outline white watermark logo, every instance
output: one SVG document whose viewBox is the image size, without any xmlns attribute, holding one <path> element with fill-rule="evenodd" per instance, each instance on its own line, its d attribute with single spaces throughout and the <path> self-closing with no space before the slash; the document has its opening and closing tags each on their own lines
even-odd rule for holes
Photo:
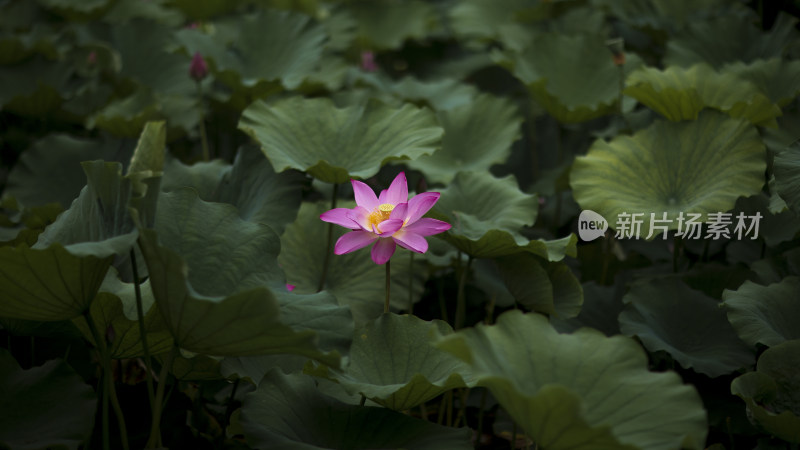
<svg viewBox="0 0 800 450">
<path fill-rule="evenodd" d="M 731 213 L 716 212 L 707 214 L 707 221 L 702 221 L 702 214 L 680 212 L 676 219 L 669 218 L 666 212 L 660 214 L 650 213 L 649 226 L 643 230 L 645 213 L 632 213 L 622 212 L 616 217 L 614 238 L 639 239 L 643 237 L 648 240 L 660 234 L 665 241 L 673 223 L 678 224 L 674 235 L 686 239 L 706 239 L 717 240 L 721 238 L 730 239 L 734 237 L 739 240 L 749 237 L 752 241 L 758 238 L 759 227 L 762 216 L 760 212 L 750 215 L 740 212 L 735 216 Z M 599 214 L 590 210 L 585 210 L 580 213 L 578 224 L 578 232 L 581 239 L 585 241 L 590 241 L 604 235 L 609 223 Z"/>
<path fill-rule="evenodd" d="M 602 215 L 590 210 L 584 210 L 580 213 L 578 222 L 579 226 L 578 232 L 580 237 L 583 241 L 591 241 L 599 237 L 604 236 L 605 232 L 608 228 L 608 223 Z"/>
</svg>

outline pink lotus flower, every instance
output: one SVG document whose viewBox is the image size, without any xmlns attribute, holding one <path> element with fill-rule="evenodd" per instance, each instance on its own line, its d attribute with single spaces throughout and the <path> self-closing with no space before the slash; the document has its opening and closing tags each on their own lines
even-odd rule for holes
<svg viewBox="0 0 800 450">
<path fill-rule="evenodd" d="M 424 236 L 434 235 L 448 230 L 452 226 L 445 222 L 430 218 L 422 218 L 439 199 L 440 194 L 435 192 L 425 192 L 408 199 L 408 190 L 406 176 L 402 171 L 393 181 L 388 189 L 381 192 L 379 197 L 363 182 L 351 180 L 357 205 L 354 209 L 338 208 L 327 211 L 320 216 L 321 220 L 339 225 L 352 230 L 339 238 L 334 247 L 334 253 L 339 255 L 355 251 L 375 242 L 371 250 L 371 257 L 376 264 L 384 264 L 389 261 L 396 249 L 396 245 L 418 253 L 425 253 L 429 246 Z"/>
</svg>

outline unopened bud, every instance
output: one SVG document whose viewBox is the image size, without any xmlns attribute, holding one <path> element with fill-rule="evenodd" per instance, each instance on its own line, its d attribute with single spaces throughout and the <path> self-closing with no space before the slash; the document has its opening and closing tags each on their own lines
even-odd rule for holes
<svg viewBox="0 0 800 450">
<path fill-rule="evenodd" d="M 208 72 L 208 68 L 207 64 L 202 56 L 200 52 L 196 52 L 193 57 L 191 62 L 190 69 L 189 73 L 192 78 L 199 82 L 203 80 L 207 76 Z"/>
</svg>

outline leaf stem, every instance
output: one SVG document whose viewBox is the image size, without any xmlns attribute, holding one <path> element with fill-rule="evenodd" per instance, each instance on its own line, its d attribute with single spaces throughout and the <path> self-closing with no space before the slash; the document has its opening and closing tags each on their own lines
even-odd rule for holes
<svg viewBox="0 0 800 450">
<path fill-rule="evenodd" d="M 158 448 L 161 444 L 160 427 L 160 423 L 164 393 L 169 372 L 173 362 L 179 351 L 177 344 L 174 344 L 162 366 L 159 377 L 159 381 L 155 397 L 155 408 L 152 417 L 150 437 L 149 437 L 146 448 Z"/>
<path fill-rule="evenodd" d="M 146 370 L 146 382 L 149 402 L 152 415 L 154 404 L 154 388 L 151 370 L 152 370 L 152 362 L 147 339 L 146 329 L 144 321 L 144 317 L 141 290 L 139 282 L 138 268 L 134 248 L 130 249 L 130 258 L 136 299 L 137 313 L 141 343 L 144 355 L 144 359 Z"/>
<path fill-rule="evenodd" d="M 199 125 L 201 137 L 202 151 L 203 161 L 210 161 L 210 155 L 206 131 L 204 122 L 205 116 L 203 104 L 203 92 L 202 85 L 200 81 L 196 82 L 199 99 L 199 117 L 200 115 Z"/>
<path fill-rule="evenodd" d="M 390 266 L 391 260 L 386 262 L 385 267 L 386 280 L 385 281 L 385 296 L 384 309 L 384 313 L 389 313 L 390 309 L 390 283 L 391 279 Z"/>
<path fill-rule="evenodd" d="M 318 292 L 322 291 L 325 285 L 330 262 L 332 241 L 333 239 L 333 223 L 328 223 L 328 231 L 326 248 L 326 252 L 324 258 L 322 273 L 318 286 L 317 291 Z M 333 185 L 333 190 L 331 202 L 331 210 L 336 208 L 338 193 L 338 188 L 339 184 L 335 183 Z"/>
<path fill-rule="evenodd" d="M 673 273 L 678 273 L 678 259 L 680 251 L 680 247 L 682 242 L 680 237 L 674 234 L 673 239 Z"/>
<path fill-rule="evenodd" d="M 123 449 L 127 450 L 129 448 L 128 443 L 127 431 L 124 416 L 119 404 L 113 384 L 113 375 L 111 367 L 111 358 L 106 344 L 105 337 L 100 334 L 88 310 L 84 312 L 83 317 L 95 342 L 100 358 L 103 370 L 102 432 L 103 434 L 103 448 L 108 449 L 110 445 L 109 422 L 108 406 L 111 401 L 117 418 L 121 442 Z"/>
<path fill-rule="evenodd" d="M 457 304 L 454 322 L 454 329 L 458 330 L 464 326 L 466 313 L 465 285 L 467 276 L 473 259 L 469 254 L 467 264 L 462 270 L 459 282 L 457 296 Z"/>
</svg>

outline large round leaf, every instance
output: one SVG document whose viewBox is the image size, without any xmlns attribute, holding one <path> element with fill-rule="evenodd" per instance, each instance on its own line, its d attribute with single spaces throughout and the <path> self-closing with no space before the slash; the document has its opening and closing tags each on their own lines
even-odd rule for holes
<svg viewBox="0 0 800 450">
<path fill-rule="evenodd" d="M 189 188 L 168 194 L 162 194 L 156 225 L 159 234 L 152 230 L 141 230 L 140 243 L 149 271 L 153 293 L 162 316 L 176 344 L 183 349 L 204 354 L 238 356 L 283 353 L 301 354 L 334 365 L 338 365 L 338 354 L 318 351 L 316 333 L 308 329 L 297 331 L 280 321 L 280 305 L 269 288 L 285 289 L 282 274 L 276 260 L 280 248 L 277 235 L 267 226 L 243 221 L 231 205 L 205 203 Z"/>
<path fill-rule="evenodd" d="M 800 294 L 800 279 L 794 276 L 785 278 L 778 283 L 763 286 L 747 281 L 735 291 L 726 290 L 723 294 L 724 304 L 728 318 L 742 340 L 753 346 L 759 343 L 769 346 L 773 346 L 788 340 L 800 339 Z"/>
<path fill-rule="evenodd" d="M 520 137 L 520 124 L 523 120 L 517 113 L 517 109 L 510 101 L 485 94 L 481 94 L 468 104 L 448 110 L 440 111 L 437 116 L 445 131 L 442 143 L 442 148 L 430 156 L 422 156 L 406 164 L 410 167 L 422 171 L 429 180 L 448 184 L 459 171 L 487 172 L 492 165 L 505 162 L 510 154 L 512 143 Z"/>
<path fill-rule="evenodd" d="M 472 448 L 467 431 L 437 425 L 384 408 L 347 405 L 324 395 L 315 386 L 313 378 L 303 375 L 286 376 L 274 369 L 263 378 L 257 390 L 244 398 L 240 419 L 244 434 L 249 444 L 255 448 L 282 450 L 298 449 L 307 450 L 328 450 L 407 449 L 424 450 L 459 449 L 466 450 Z"/>
<path fill-rule="evenodd" d="M 337 381 L 350 394 L 360 394 L 386 407 L 400 411 L 410 409 L 455 388 L 470 386 L 469 369 L 455 357 L 432 346 L 431 342 L 439 336 L 452 333 L 452 328 L 443 321 L 428 322 L 409 315 L 384 314 L 380 318 L 355 332 L 348 365 L 341 373 L 321 366 L 307 372 L 314 375 L 326 377 Z"/>
<path fill-rule="evenodd" d="M 411 38 L 423 39 L 428 34 L 436 23 L 437 14 L 435 8 L 427 2 L 416 0 L 409 1 L 387 0 L 388 1 L 354 3 L 349 9 L 357 23 L 358 38 L 363 47 L 382 49 L 395 49 L 402 46 L 405 40 Z"/>
<path fill-rule="evenodd" d="M 570 335 L 557 333 L 543 316 L 512 311 L 500 316 L 495 326 L 480 325 L 443 338 L 437 345 L 464 360 L 472 367 L 479 384 L 487 387 L 514 419 L 543 449 L 648 449 L 703 448 L 707 431 L 706 416 L 702 402 L 694 388 L 685 385 L 675 373 L 648 373 L 646 355 L 632 339 L 619 336 L 608 338 L 595 330 L 583 328 Z"/>
<path fill-rule="evenodd" d="M 671 66 L 662 71 L 651 67 L 643 68 L 632 73 L 626 80 L 625 94 L 633 97 L 670 120 L 677 121 L 697 118 L 699 112 L 705 107 L 715 108 L 734 117 L 744 117 L 754 124 L 775 123 L 775 118 L 781 115 L 781 109 L 776 105 L 752 83 L 742 79 L 729 72 L 718 73 L 707 64 L 698 64 L 687 69 Z"/>
<path fill-rule="evenodd" d="M 769 433 L 782 439 L 796 444 L 800 442 L 800 371 L 800 340 L 792 340 L 777 345 L 765 351 L 759 358 L 756 371 L 745 374 L 735 379 L 731 385 L 731 392 L 746 401 L 748 411 L 755 421 Z"/>
<path fill-rule="evenodd" d="M 566 319 L 575 316 L 580 312 L 583 301 L 582 288 L 572 272 L 564 263 L 556 263 L 544 264 L 540 257 L 524 252 L 502 257 L 495 260 L 505 285 L 517 302 L 528 310 L 534 311 Z"/>
<path fill-rule="evenodd" d="M 782 56 L 784 49 L 793 38 L 794 21 L 787 15 L 780 14 L 769 32 L 765 33 L 756 25 L 751 11 L 747 10 L 747 14 L 731 14 L 710 20 L 702 20 L 691 24 L 684 32 L 669 41 L 663 63 L 669 65 L 689 66 L 701 62 L 707 62 L 717 69 L 726 63 L 738 61 L 750 62 L 759 59 L 768 59 Z"/>
<path fill-rule="evenodd" d="M 781 106 L 785 106 L 793 100 L 800 91 L 800 61 L 794 60 L 790 61 L 778 58 L 767 59 L 758 59 L 747 64 L 737 61 L 723 67 L 723 71 L 732 73 L 755 84 L 758 88 L 768 96 L 771 101 Z"/>
<path fill-rule="evenodd" d="M 671 220 L 668 224 L 669 230 L 678 228 L 678 213 L 700 213 L 705 221 L 707 213 L 728 211 L 733 207 L 737 198 L 759 193 L 764 183 L 765 149 L 755 128 L 743 120 L 730 118 L 720 113 L 705 110 L 696 121 L 679 123 L 659 121 L 631 136 L 620 136 L 609 142 L 597 140 L 585 156 L 576 158 L 571 171 L 570 181 L 575 199 L 583 209 L 590 209 L 604 216 L 612 228 L 617 228 L 617 217 L 622 213 L 642 213 L 641 238 L 647 237 L 652 213 L 660 220 L 665 212 Z"/>
<path fill-rule="evenodd" d="M 278 260 L 286 274 L 287 282 L 296 286 L 294 293 L 307 294 L 315 292 L 322 277 L 327 241 L 326 224 L 319 219 L 319 215 L 328 209 L 320 204 L 302 203 L 296 222 L 288 226 L 281 238 L 281 251 Z M 373 263 L 368 248 L 342 255 L 331 255 L 324 289 L 334 295 L 340 304 L 349 306 L 358 325 L 374 320 L 382 313 L 385 290 L 385 268 Z M 423 258 L 416 258 L 413 267 L 409 267 L 411 252 L 399 248 L 391 259 L 391 305 L 394 310 L 407 309 L 409 302 L 409 288 L 413 302 L 419 301 L 428 273 Z M 336 226 L 333 236 L 334 241 L 348 230 Z M 413 285 L 409 286 L 410 277 L 409 270 L 412 271 L 411 281 Z"/>
<path fill-rule="evenodd" d="M 275 172 L 269 162 L 259 150 L 251 146 L 243 146 L 239 150 L 232 166 L 218 160 L 210 162 L 199 162 L 188 167 L 175 158 L 168 161 L 162 189 L 167 192 L 186 187 L 194 187 L 202 201 L 228 203 L 236 207 L 241 218 L 248 221 L 266 224 L 280 234 L 286 225 L 294 221 L 300 204 L 302 189 L 306 179 L 302 174 L 294 171 Z"/>
<path fill-rule="evenodd" d="M 210 296 L 223 296 L 259 286 L 268 286 L 277 290 L 285 288 L 284 277 L 276 259 L 281 247 L 277 234 L 268 226 L 242 220 L 235 207 L 228 204 L 205 202 L 189 187 L 171 192 L 161 194 L 155 225 L 160 243 L 186 260 L 190 269 L 188 279 L 198 293 Z"/>
<path fill-rule="evenodd" d="M 130 152 L 119 153 L 119 144 L 109 139 L 92 140 L 78 139 L 62 134 L 52 134 L 37 141 L 21 155 L 9 174 L 7 185 L 4 193 L 10 194 L 25 206 L 36 206 L 55 201 L 67 209 L 86 184 L 86 177 L 80 165 L 82 161 L 102 159 L 108 161 L 122 161 L 130 156 Z"/>
<path fill-rule="evenodd" d="M 795 146 L 791 146 L 775 156 L 773 166 L 775 177 L 775 186 L 778 194 L 795 213 L 800 213 L 800 147 Z"/>
<path fill-rule="evenodd" d="M 509 63 L 515 76 L 528 86 L 533 97 L 552 115 L 562 123 L 581 122 L 614 112 L 619 97 L 620 77 L 624 76 L 614 63 L 611 53 L 602 41 L 587 35 L 541 34 L 523 52 L 511 55 Z M 626 71 L 636 66 L 632 58 L 625 66 Z"/>
<path fill-rule="evenodd" d="M 270 104 L 260 101 L 254 103 L 244 111 L 239 127 L 258 142 L 278 172 L 291 168 L 307 172 L 320 180 L 332 183 L 345 183 L 352 177 L 366 178 L 375 175 L 381 166 L 391 160 L 413 159 L 425 154 L 433 153 L 443 132 L 430 111 L 407 104 L 399 108 L 390 107 L 374 101 L 338 109 L 329 98 L 304 99 L 298 96 Z"/>
<path fill-rule="evenodd" d="M 0 348 L 0 396 L 3 400 L 0 404 L 0 447 L 23 450 L 36 450 L 44 448 L 58 448 L 77 449 L 84 443 L 92 431 L 97 400 L 95 393 L 64 361 L 58 360 L 49 361 L 43 365 L 23 371 L 8 351 Z"/>
<path fill-rule="evenodd" d="M 224 61 L 211 58 L 212 65 L 219 72 L 217 76 L 237 87 L 241 86 L 251 88 L 262 82 L 279 81 L 286 89 L 293 89 L 299 86 L 306 77 L 312 73 L 318 64 L 323 51 L 326 34 L 324 28 L 306 15 L 293 12 L 264 8 L 257 14 L 249 16 L 240 16 L 216 23 L 219 38 L 231 46 Z M 202 51 L 202 48 L 190 48 L 190 51 Z"/>
<path fill-rule="evenodd" d="M 576 252 L 575 244 L 576 239 L 573 235 L 554 241 L 528 240 L 519 233 L 524 226 L 532 226 L 536 220 L 538 208 L 537 196 L 520 192 L 515 179 L 511 175 L 498 179 L 485 172 L 459 172 L 449 186 L 441 192 L 441 196 L 434 208 L 433 216 L 452 224 L 451 230 L 440 236 L 460 250 L 474 257 L 481 258 L 492 258 L 527 251 L 552 261 L 559 261 L 566 255 L 575 256 Z"/>
<path fill-rule="evenodd" d="M 660 350 L 667 351 L 683 366 L 714 377 L 730 373 L 740 368 L 751 365 L 754 361 L 754 353 L 739 339 L 727 319 L 724 311 L 719 308 L 719 302 L 698 291 L 691 290 L 677 278 L 667 278 L 634 285 L 623 300 L 627 305 L 618 318 L 622 334 L 639 337 L 647 349 L 653 352 Z"/>
<path fill-rule="evenodd" d="M 0 316 L 19 319 L 43 321 L 55 321 L 72 319 L 86 312 L 94 298 L 114 257 L 77 256 L 66 250 L 61 244 L 56 243 L 45 249 L 32 249 L 23 245 L 19 247 L 0 247 L 0 296 L 4 299 L 0 304 Z"/>
</svg>

